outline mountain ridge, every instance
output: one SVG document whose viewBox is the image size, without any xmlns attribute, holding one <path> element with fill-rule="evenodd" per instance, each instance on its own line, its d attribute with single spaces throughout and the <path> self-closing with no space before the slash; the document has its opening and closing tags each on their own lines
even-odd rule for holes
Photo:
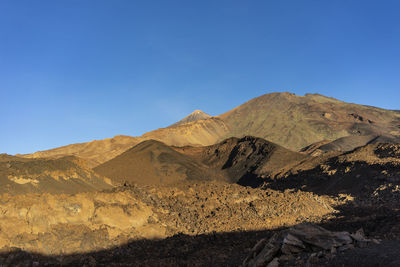
<svg viewBox="0 0 400 267">
<path fill-rule="evenodd" d="M 307 94 L 303 97 L 288 92 L 266 94 L 252 99 L 235 108 L 220 115 L 203 119 L 189 121 L 148 132 L 139 137 L 121 136 L 86 143 L 74 144 L 49 150 L 37 152 L 21 156 L 29 158 L 48 157 L 56 157 L 68 155 L 73 155 L 84 158 L 92 168 L 97 166 L 119 155 L 133 146 L 145 140 L 154 139 L 173 146 L 203 146 L 212 145 L 230 137 L 256 136 L 280 145 L 291 150 L 299 151 L 305 147 L 324 140 L 332 141 L 349 136 L 356 136 L 381 135 L 395 138 L 400 137 L 400 112 L 344 102 L 331 97 L 327 97 L 319 94 Z M 192 115 L 190 114 L 182 120 Z"/>
</svg>

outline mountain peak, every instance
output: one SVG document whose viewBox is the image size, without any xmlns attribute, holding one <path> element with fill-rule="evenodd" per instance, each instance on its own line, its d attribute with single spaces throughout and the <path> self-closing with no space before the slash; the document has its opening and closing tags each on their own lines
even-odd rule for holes
<svg viewBox="0 0 400 267">
<path fill-rule="evenodd" d="M 187 116 L 181 120 L 171 125 L 172 126 L 177 126 L 182 124 L 199 120 L 207 119 L 213 117 L 208 114 L 200 110 L 195 110 Z"/>
<path fill-rule="evenodd" d="M 194 110 L 194 111 L 184 118 L 187 118 L 191 116 L 194 117 L 201 117 L 203 119 L 212 117 L 210 115 L 206 113 L 201 110 Z"/>
</svg>

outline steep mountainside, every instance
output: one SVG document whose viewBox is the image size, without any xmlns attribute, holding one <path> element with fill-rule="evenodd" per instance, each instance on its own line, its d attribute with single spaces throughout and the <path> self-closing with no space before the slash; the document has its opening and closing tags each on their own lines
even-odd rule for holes
<svg viewBox="0 0 400 267">
<path fill-rule="evenodd" d="M 251 135 L 263 138 L 293 150 L 298 150 L 311 144 L 317 142 L 324 140 L 335 140 L 342 137 L 349 136 L 377 135 L 400 136 L 400 118 L 399 113 L 392 111 L 373 107 L 347 103 L 331 98 L 316 94 L 308 94 L 304 96 L 299 96 L 289 93 L 272 93 L 255 98 L 236 108 L 217 117 L 223 119 L 231 128 L 229 135 L 239 137 L 245 135 Z"/>
<path fill-rule="evenodd" d="M 163 142 L 168 145 L 181 146 L 189 145 L 194 146 L 202 146 L 211 145 L 230 137 L 242 137 L 248 135 L 264 138 L 289 149 L 297 151 L 314 143 L 324 141 L 329 142 L 346 136 L 385 136 L 386 140 L 400 138 L 400 112 L 372 107 L 347 103 L 328 97 L 316 94 L 308 94 L 303 97 L 288 93 L 271 93 L 253 99 L 234 109 L 219 116 L 208 118 L 202 113 L 190 115 L 172 126 L 149 132 L 140 137 L 118 136 L 109 139 L 94 141 L 87 143 L 75 144 L 50 150 L 38 152 L 23 156 L 28 157 L 58 157 L 68 155 L 74 155 L 87 160 L 90 166 L 94 167 L 111 159 L 144 140 L 154 139 Z M 351 139 L 346 140 L 346 147 L 355 147 L 361 142 L 357 139 Z"/>
<path fill-rule="evenodd" d="M 177 152 L 163 143 L 153 140 L 148 140 L 137 145 L 113 159 L 102 164 L 94 169 L 97 173 L 108 177 L 118 183 L 122 183 L 126 182 L 130 183 L 147 184 L 171 184 L 188 180 L 206 180 L 217 179 L 220 177 L 217 173 L 213 173 L 208 167 Z"/>
<path fill-rule="evenodd" d="M 72 156 L 56 159 L 30 159 L 22 158 L 6 155 L 0 155 L 0 193 L 18 194 L 31 193 L 68 193 L 72 194 L 82 192 L 86 192 L 102 190 L 112 188 L 111 181 L 107 178 L 101 176 L 93 172 L 91 169 L 87 168 L 82 160 Z"/>
</svg>

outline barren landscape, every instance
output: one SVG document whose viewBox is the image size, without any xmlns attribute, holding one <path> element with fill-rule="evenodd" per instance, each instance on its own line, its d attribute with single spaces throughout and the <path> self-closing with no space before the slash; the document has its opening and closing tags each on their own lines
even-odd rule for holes
<svg viewBox="0 0 400 267">
<path fill-rule="evenodd" d="M 347 103 L 319 95 L 298 96 L 288 93 L 272 93 L 252 100 L 220 116 L 212 117 L 200 111 L 196 111 L 181 121 L 170 126 L 147 133 L 140 137 L 119 136 L 109 139 L 71 145 L 25 155 L 0 155 L 0 170 L 1 195 L 0 203 L 0 263 L 5 266 L 228 266 L 349 266 L 359 264 L 366 266 L 398 266 L 400 259 L 398 252 L 400 236 L 400 113 L 393 111 Z"/>
</svg>

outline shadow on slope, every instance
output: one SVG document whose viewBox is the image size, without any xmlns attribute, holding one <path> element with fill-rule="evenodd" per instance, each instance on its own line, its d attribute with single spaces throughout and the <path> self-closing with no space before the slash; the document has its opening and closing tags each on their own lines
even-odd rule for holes
<svg viewBox="0 0 400 267">
<path fill-rule="evenodd" d="M 158 141 L 152 140 L 145 141 L 137 145 L 113 159 L 93 169 L 98 173 L 108 177 L 119 183 L 134 182 L 141 184 L 170 184 L 185 181 L 207 181 L 214 180 L 240 184 L 240 185 L 256 187 L 262 184 L 264 178 L 289 169 L 309 157 L 304 154 L 288 150 L 280 146 L 260 138 L 248 136 L 241 138 L 230 138 L 212 146 L 198 147 L 172 147 Z"/>
<path fill-rule="evenodd" d="M 264 186 L 269 188 L 281 190 L 290 189 L 300 189 L 306 191 L 313 192 L 320 195 L 329 195 L 336 196 L 340 194 L 348 194 L 360 200 L 366 200 L 373 195 L 391 195 L 400 193 L 400 144 L 370 144 L 363 147 L 347 152 L 338 155 L 334 153 L 316 158 L 312 158 L 296 166 L 287 172 L 274 179 L 270 179 Z"/>
<path fill-rule="evenodd" d="M 177 152 L 167 145 L 161 142 L 153 140 L 148 140 L 137 145 L 118 156 L 102 164 L 94 169 L 95 172 L 110 178 L 114 181 L 121 184 L 125 182 L 143 184 L 170 184 L 190 180 L 225 180 L 220 176 L 207 166 L 193 160 Z"/>
<path fill-rule="evenodd" d="M 285 228 L 278 228 L 271 230 L 218 233 L 204 234 L 195 236 L 180 234 L 161 240 L 151 240 L 145 239 L 133 241 L 121 246 L 110 249 L 87 253 L 66 255 L 45 255 L 25 252 L 18 249 L 4 249 L 0 253 L 0 263 L 10 266 L 21 264 L 28 266 L 239 266 L 243 261 L 253 246 L 262 238 L 269 238 L 275 233 Z M 361 209 L 347 204 L 337 208 L 341 211 L 335 218 L 318 224 L 329 230 L 334 231 L 344 231 L 353 232 L 362 227 L 367 236 L 377 238 L 388 238 L 393 241 L 384 241 L 379 245 L 373 245 L 364 249 L 348 250 L 332 259 L 322 259 L 314 265 L 307 266 L 355 266 L 354 264 L 361 263 L 368 259 L 368 265 L 362 266 L 397 266 L 389 264 L 400 261 L 400 240 L 400 228 L 398 224 L 400 217 L 400 213 L 398 209 L 362 207 Z M 298 266 L 306 266 L 306 261 L 303 265 Z"/>
<path fill-rule="evenodd" d="M 263 183 L 265 178 L 276 174 L 292 167 L 308 157 L 308 156 L 300 153 L 291 151 L 264 139 L 250 136 L 246 136 L 242 138 L 229 138 L 217 144 L 204 147 L 174 147 L 175 150 L 194 159 L 194 160 L 212 168 L 226 177 L 230 182 L 239 184 L 245 186 L 257 187 Z"/>
</svg>

